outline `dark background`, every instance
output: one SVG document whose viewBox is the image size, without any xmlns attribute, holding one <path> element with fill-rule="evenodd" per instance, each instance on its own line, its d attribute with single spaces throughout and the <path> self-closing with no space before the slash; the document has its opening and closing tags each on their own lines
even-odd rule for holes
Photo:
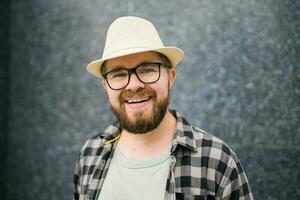
<svg viewBox="0 0 300 200">
<path fill-rule="evenodd" d="M 165 44 L 181 47 L 185 52 L 184 60 L 177 68 L 177 81 L 172 91 L 172 101 L 171 108 L 175 108 L 195 125 L 219 137 L 229 144 L 238 155 L 246 171 L 256 199 L 267 200 L 300 199 L 300 119 L 300 58 L 299 54 L 300 38 L 300 1 L 286 0 L 184 0 L 161 1 L 155 0 L 138 0 L 134 1 L 122 0 L 91 0 L 87 1 L 73 0 L 53 0 L 49 1 L 29 0 L 2 0 L 0 6 L 1 37 L 0 69 L 1 109 L 0 121 L 1 125 L 0 144 L 1 163 L 0 170 L 0 199 L 45 200 L 66 200 L 71 198 L 72 176 L 75 160 L 84 141 L 110 124 L 114 119 L 109 109 L 105 95 L 97 79 L 87 73 L 85 68 L 87 63 L 101 56 L 107 27 L 118 16 L 135 15 L 147 18 L 156 25 Z"/>
</svg>

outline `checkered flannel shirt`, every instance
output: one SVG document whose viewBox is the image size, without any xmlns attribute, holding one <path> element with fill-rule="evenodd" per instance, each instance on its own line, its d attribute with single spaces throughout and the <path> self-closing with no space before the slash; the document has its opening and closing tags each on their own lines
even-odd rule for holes
<svg viewBox="0 0 300 200">
<path fill-rule="evenodd" d="M 179 113 L 172 111 L 177 119 L 177 129 L 174 138 L 171 150 L 171 164 L 166 186 L 165 200 L 173 200 L 177 199 L 188 200 L 252 200 L 253 198 L 249 183 L 241 164 L 236 155 L 224 142 L 200 129 L 190 125 Z M 75 166 L 74 181 L 74 199 L 83 200 L 97 200 L 107 174 L 117 142 L 116 142 L 121 130 L 117 123 L 107 128 L 105 131 L 86 141 L 81 150 L 79 159 Z"/>
</svg>

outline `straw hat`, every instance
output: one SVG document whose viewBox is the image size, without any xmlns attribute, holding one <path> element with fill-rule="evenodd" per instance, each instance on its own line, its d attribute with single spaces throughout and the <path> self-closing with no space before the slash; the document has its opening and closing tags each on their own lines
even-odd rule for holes
<svg viewBox="0 0 300 200">
<path fill-rule="evenodd" d="M 168 57 L 171 63 L 174 68 L 182 59 L 184 54 L 182 50 L 176 47 L 164 46 L 156 29 L 152 23 L 144 19 L 137 17 L 131 16 L 127 16 L 118 18 L 111 24 L 107 32 L 106 40 L 105 45 L 103 52 L 102 58 L 94 61 L 88 64 L 87 67 L 87 71 L 98 77 L 101 77 L 100 68 L 105 60 L 114 58 L 131 54 L 143 52 L 148 51 L 153 51 L 161 53 Z"/>
</svg>

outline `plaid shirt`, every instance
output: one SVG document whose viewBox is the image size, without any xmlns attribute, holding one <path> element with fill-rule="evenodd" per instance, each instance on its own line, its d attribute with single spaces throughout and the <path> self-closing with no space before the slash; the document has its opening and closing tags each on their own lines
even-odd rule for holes
<svg viewBox="0 0 300 200">
<path fill-rule="evenodd" d="M 190 125 L 179 113 L 174 112 L 177 119 L 177 129 L 175 133 L 171 150 L 171 164 L 166 186 L 165 200 L 173 200 L 177 199 L 182 200 L 238 200 L 252 200 L 253 196 L 245 173 L 240 162 L 235 154 L 224 142 L 200 129 Z M 121 131 L 117 123 L 107 128 L 105 131 L 86 141 L 82 148 L 77 164 L 76 162 L 74 177 L 74 199 L 83 200 L 97 200 L 107 174 L 114 150 Z"/>
</svg>

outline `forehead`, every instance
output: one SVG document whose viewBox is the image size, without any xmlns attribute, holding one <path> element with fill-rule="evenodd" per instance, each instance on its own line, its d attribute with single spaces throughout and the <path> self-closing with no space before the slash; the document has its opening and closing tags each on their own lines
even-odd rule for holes
<svg viewBox="0 0 300 200">
<path fill-rule="evenodd" d="M 111 69 L 114 67 L 122 66 L 127 67 L 131 67 L 141 63 L 142 62 L 149 62 L 160 61 L 160 59 L 157 53 L 156 52 L 148 51 L 149 52 L 145 52 L 128 55 L 112 59 L 108 60 L 106 63 L 106 67 L 107 69 Z"/>
</svg>

